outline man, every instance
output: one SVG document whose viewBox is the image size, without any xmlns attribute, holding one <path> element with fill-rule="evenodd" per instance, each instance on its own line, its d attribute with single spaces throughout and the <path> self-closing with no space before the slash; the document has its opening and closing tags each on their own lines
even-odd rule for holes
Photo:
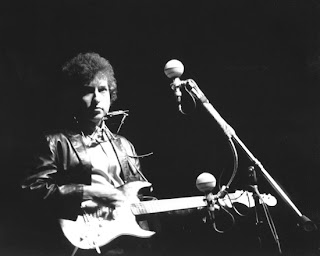
<svg viewBox="0 0 320 256">
<path fill-rule="evenodd" d="M 139 157 L 131 143 L 123 137 L 112 133 L 105 124 L 104 120 L 108 113 L 111 105 L 117 99 L 117 86 L 113 69 L 109 61 L 94 53 L 80 53 L 64 65 L 62 69 L 67 88 L 70 93 L 70 105 L 73 114 L 74 124 L 66 130 L 52 133 L 45 134 L 44 139 L 40 146 L 27 178 L 23 181 L 22 187 L 30 197 L 38 199 L 46 204 L 57 219 L 76 221 L 79 216 L 90 217 L 94 216 L 98 219 L 109 214 L 108 218 L 114 218 L 112 210 L 126 201 L 124 194 L 117 188 L 131 181 L 141 181 L 146 180 L 140 170 Z M 94 255 L 102 251 L 102 255 L 118 255 L 124 253 L 123 248 L 115 248 L 108 244 L 107 249 L 101 248 L 95 242 L 95 238 L 88 238 L 89 249 L 81 250 L 76 245 L 73 255 Z M 84 240 L 88 237 L 80 235 L 80 240 Z M 100 205 L 107 206 L 101 210 Z"/>
</svg>

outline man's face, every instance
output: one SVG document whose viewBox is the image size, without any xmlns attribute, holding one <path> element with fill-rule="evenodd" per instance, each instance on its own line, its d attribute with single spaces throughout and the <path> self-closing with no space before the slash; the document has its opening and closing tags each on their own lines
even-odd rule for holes
<svg viewBox="0 0 320 256">
<path fill-rule="evenodd" d="M 110 101 L 110 96 L 107 77 L 99 73 L 98 73 L 90 83 L 82 87 L 83 90 L 81 95 L 81 99 L 83 104 L 85 108 L 85 113 L 83 113 L 87 120 L 97 123 L 108 113 L 110 106 L 111 102 Z"/>
</svg>

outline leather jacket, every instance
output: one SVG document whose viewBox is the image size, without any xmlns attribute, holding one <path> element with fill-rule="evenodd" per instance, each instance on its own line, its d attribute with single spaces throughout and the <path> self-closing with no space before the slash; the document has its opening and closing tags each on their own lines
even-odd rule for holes
<svg viewBox="0 0 320 256">
<path fill-rule="evenodd" d="M 46 134 L 37 151 L 38 152 L 31 167 L 27 177 L 22 183 L 22 188 L 31 194 L 30 198 L 42 199 L 53 211 L 56 217 L 75 220 L 80 212 L 80 208 L 83 195 L 83 185 L 91 185 L 91 176 L 92 166 L 89 159 L 83 139 L 81 135 L 68 132 L 57 132 L 59 133 Z M 140 171 L 140 165 L 138 157 L 133 146 L 128 140 L 121 136 L 117 135 L 112 135 L 112 142 L 121 167 L 121 171 L 122 179 L 126 182 L 137 180 L 144 180 Z"/>
</svg>

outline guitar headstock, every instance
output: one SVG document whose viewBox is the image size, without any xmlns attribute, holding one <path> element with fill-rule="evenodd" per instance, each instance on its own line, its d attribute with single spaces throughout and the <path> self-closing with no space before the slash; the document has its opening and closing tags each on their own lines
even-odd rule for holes
<svg viewBox="0 0 320 256">
<path fill-rule="evenodd" d="M 219 198 L 219 203 L 224 206 L 231 208 L 233 203 L 240 203 L 245 205 L 250 208 L 255 206 L 255 202 L 254 200 L 253 193 L 248 191 L 241 190 L 237 190 L 233 193 L 228 193 L 224 198 L 220 199 Z M 275 206 L 277 203 L 277 199 L 273 196 L 270 194 L 260 194 L 261 198 L 259 200 L 260 204 L 264 203 L 269 206 Z"/>
</svg>

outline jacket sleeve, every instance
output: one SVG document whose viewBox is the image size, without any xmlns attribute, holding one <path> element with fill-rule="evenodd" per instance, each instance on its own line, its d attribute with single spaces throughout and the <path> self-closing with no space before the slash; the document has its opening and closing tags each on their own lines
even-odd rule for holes
<svg viewBox="0 0 320 256">
<path fill-rule="evenodd" d="M 40 142 L 33 160 L 32 160 L 28 169 L 26 177 L 22 182 L 22 186 L 26 199 L 43 203 L 46 208 L 47 206 L 57 218 L 62 218 L 75 220 L 79 213 L 83 195 L 83 184 L 64 183 L 63 181 L 64 165 L 62 162 L 62 141 L 52 136 L 46 135 Z"/>
</svg>

